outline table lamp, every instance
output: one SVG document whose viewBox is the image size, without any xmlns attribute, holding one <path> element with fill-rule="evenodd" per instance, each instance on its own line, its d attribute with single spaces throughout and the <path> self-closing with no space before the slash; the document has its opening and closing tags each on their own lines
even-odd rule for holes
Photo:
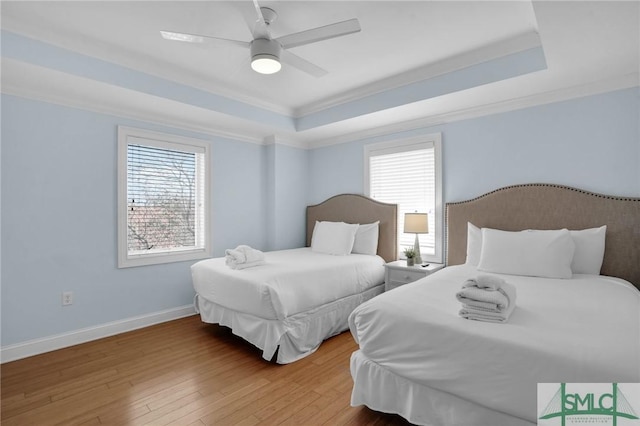
<svg viewBox="0 0 640 426">
<path fill-rule="evenodd" d="M 427 213 L 405 213 L 404 220 L 404 233 L 414 233 L 417 235 L 415 237 L 414 250 L 416 254 L 415 259 L 415 264 L 421 264 L 422 262 L 420 251 L 419 239 L 418 234 L 425 234 L 429 232 L 428 227 L 428 217 Z"/>
</svg>

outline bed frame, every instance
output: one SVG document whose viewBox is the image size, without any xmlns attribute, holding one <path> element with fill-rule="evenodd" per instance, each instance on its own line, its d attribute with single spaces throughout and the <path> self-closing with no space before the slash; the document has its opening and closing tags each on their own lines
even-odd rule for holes
<svg viewBox="0 0 640 426">
<path fill-rule="evenodd" d="M 341 194 L 332 197 L 319 204 L 308 206 L 306 214 L 306 246 L 309 247 L 311 243 L 311 238 L 316 221 L 332 221 L 356 224 L 365 224 L 380 221 L 379 228 L 378 254 L 388 262 L 397 260 L 397 205 L 380 202 L 364 196 L 355 194 Z"/>
<path fill-rule="evenodd" d="M 486 227 L 512 231 L 527 229 L 584 229 L 607 225 L 604 259 L 601 274 L 622 278 L 640 288 L 640 198 L 630 198 L 603 195 L 561 185 L 545 184 L 525 184 L 505 187 L 467 201 L 446 203 L 447 255 L 447 265 L 464 264 L 466 259 L 467 221 L 479 227 Z"/>
</svg>

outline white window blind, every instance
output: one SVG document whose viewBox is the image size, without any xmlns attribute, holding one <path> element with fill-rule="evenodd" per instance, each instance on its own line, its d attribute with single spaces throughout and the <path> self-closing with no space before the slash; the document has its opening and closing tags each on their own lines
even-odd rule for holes
<svg viewBox="0 0 640 426">
<path fill-rule="evenodd" d="M 119 254 L 120 266 L 135 266 L 143 264 L 159 263 L 205 257 L 208 252 L 207 235 L 208 198 L 207 193 L 208 182 L 206 146 L 199 144 L 159 140 L 157 135 L 152 138 L 137 134 L 128 134 L 122 137 L 120 149 L 124 164 L 120 164 L 121 184 L 119 188 L 119 205 L 125 209 L 119 213 L 119 238 L 126 240 L 119 242 Z"/>
<path fill-rule="evenodd" d="M 404 214 L 413 212 L 428 213 L 429 233 L 419 235 L 422 258 L 429 261 L 441 261 L 441 248 L 442 234 L 440 230 L 441 218 L 441 199 L 436 150 L 438 145 L 433 141 L 420 138 L 365 147 L 366 175 L 369 196 L 375 200 L 398 204 L 398 253 L 401 254 L 405 248 L 414 247 L 415 234 L 404 234 Z"/>
</svg>

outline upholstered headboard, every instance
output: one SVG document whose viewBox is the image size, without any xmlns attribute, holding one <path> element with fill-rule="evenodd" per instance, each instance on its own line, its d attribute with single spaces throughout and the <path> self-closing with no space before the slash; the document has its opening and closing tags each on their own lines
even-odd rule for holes
<svg viewBox="0 0 640 426">
<path fill-rule="evenodd" d="M 486 227 L 511 231 L 517 231 L 525 229 L 559 229 L 564 228 L 576 230 L 607 225 L 604 260 L 601 271 L 603 275 L 615 276 L 628 280 L 640 289 L 640 198 L 630 198 L 602 195 L 560 185 L 544 184 L 527 184 L 506 187 L 467 201 L 447 203 L 446 208 L 447 236 L 447 265 L 464 264 L 466 257 L 467 221 L 479 227 Z"/>
<path fill-rule="evenodd" d="M 306 245 L 310 246 L 311 238 L 316 221 L 331 221 L 364 224 L 380 221 L 379 228 L 378 254 L 388 262 L 397 260 L 397 205 L 379 202 L 364 196 L 355 194 L 340 194 L 332 197 L 319 204 L 307 206 Z"/>
</svg>

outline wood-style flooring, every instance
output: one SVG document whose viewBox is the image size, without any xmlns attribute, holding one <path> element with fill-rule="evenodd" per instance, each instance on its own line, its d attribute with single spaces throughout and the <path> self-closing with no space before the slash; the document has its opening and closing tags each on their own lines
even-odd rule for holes
<svg viewBox="0 0 640 426">
<path fill-rule="evenodd" d="M 348 331 L 325 341 L 316 353 L 292 364 L 280 365 L 263 360 L 259 350 L 231 333 L 227 328 L 201 323 L 199 315 L 181 319 L 1 365 L 1 426 L 28 425 L 214 425 L 408 425 L 401 417 L 374 412 L 364 407 L 350 407 L 352 381 L 349 370 L 349 356 L 357 347 Z"/>
</svg>

